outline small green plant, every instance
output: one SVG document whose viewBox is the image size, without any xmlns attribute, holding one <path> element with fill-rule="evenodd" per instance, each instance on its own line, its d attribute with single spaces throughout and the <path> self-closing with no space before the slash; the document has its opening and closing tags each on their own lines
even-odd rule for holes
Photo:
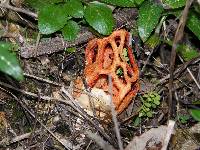
<svg viewBox="0 0 200 150">
<path fill-rule="evenodd" d="M 179 117 L 178 115 L 178 119 L 182 124 L 186 124 L 190 118 L 190 116 L 188 115 L 180 115 Z"/>
<path fill-rule="evenodd" d="M 139 112 L 139 117 L 149 117 L 149 118 L 153 117 L 153 109 L 157 108 L 158 105 L 160 105 L 160 101 L 161 97 L 160 96 L 157 92 L 152 91 L 150 92 L 149 92 L 140 97 L 142 102 L 142 104 L 141 108 Z"/>
</svg>

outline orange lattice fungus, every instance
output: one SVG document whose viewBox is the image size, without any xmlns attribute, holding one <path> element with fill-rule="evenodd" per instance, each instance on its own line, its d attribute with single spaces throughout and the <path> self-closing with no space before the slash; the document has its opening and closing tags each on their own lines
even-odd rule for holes
<svg viewBox="0 0 200 150">
<path fill-rule="evenodd" d="M 130 46 L 130 35 L 128 31 L 122 30 L 118 30 L 113 32 L 110 36 L 102 39 L 98 39 L 96 38 L 90 41 L 89 42 L 86 48 L 85 54 L 86 64 L 84 71 L 84 77 L 85 75 L 87 85 L 93 90 L 94 95 L 98 95 L 98 97 L 102 97 L 104 99 L 102 103 L 108 105 L 110 104 L 109 95 L 109 89 L 108 76 L 112 77 L 112 82 L 113 84 L 112 89 L 113 99 L 113 103 L 117 112 L 120 113 L 128 106 L 131 101 L 136 95 L 139 89 L 139 70 L 133 54 L 132 50 Z M 99 96 L 100 93 L 104 93 L 103 96 Z"/>
</svg>

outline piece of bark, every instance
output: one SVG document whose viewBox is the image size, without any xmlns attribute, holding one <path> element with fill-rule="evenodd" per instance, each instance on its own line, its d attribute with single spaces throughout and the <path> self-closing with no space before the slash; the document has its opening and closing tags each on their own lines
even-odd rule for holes
<svg viewBox="0 0 200 150">
<path fill-rule="evenodd" d="M 81 30 L 78 35 L 76 39 L 76 40 L 69 42 L 60 37 L 55 37 L 43 40 L 42 38 L 40 42 L 39 43 L 37 49 L 35 49 L 35 45 L 25 44 L 21 47 L 20 52 L 20 56 L 23 58 L 28 58 L 35 57 L 47 54 L 50 54 L 64 50 L 66 48 L 67 48 L 79 45 L 85 43 L 96 36 L 91 32 L 90 32 L 88 28 L 84 27 L 81 27 Z M 119 28 L 124 26 L 128 29 L 131 29 L 135 23 L 136 18 L 138 13 L 136 8 L 124 8 L 123 9 L 119 9 L 115 10 L 113 15 L 116 21 L 116 28 Z"/>
<path fill-rule="evenodd" d="M 55 37 L 44 40 L 40 42 L 37 48 L 38 49 L 35 49 L 35 45 L 25 45 L 21 47 L 20 53 L 21 57 L 26 58 L 36 57 L 42 55 L 46 54 L 50 54 L 64 50 L 64 48 L 66 48 L 74 46 L 87 42 L 89 39 L 94 37 L 92 33 L 87 30 L 86 28 L 82 28 L 80 33 L 75 41 L 67 42 L 69 41 L 64 41 L 64 39 L 60 37 Z"/>
</svg>

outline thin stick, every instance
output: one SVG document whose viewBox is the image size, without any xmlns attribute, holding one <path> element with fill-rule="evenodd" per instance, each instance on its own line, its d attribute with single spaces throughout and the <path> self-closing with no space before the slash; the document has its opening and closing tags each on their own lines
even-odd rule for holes
<svg viewBox="0 0 200 150">
<path fill-rule="evenodd" d="M 16 7 L 9 5 L 11 4 L 5 4 L 7 3 L 3 4 L 5 3 L 1 4 L 0 3 L 0 7 L 12 10 L 18 12 L 23 13 L 32 17 L 36 19 L 38 17 L 36 13 L 31 12 L 31 11 Z"/>
<path fill-rule="evenodd" d="M 51 84 L 56 86 L 60 86 L 61 88 L 62 85 L 56 82 L 54 82 L 50 80 L 38 77 L 34 75 L 26 74 L 28 73 L 23 73 L 24 76 L 30 78 L 32 78 L 39 81 L 45 82 L 49 84 Z"/>
<path fill-rule="evenodd" d="M 168 114 L 168 119 L 170 119 L 172 114 L 172 109 L 173 105 L 172 107 L 173 91 L 173 80 L 174 76 L 173 76 L 175 65 L 176 53 L 176 49 L 178 44 L 182 38 L 183 36 L 184 29 L 186 22 L 186 21 L 188 14 L 189 9 L 193 1 L 194 0 L 187 0 L 186 5 L 182 13 L 182 15 L 179 22 L 175 35 L 175 37 L 173 41 L 171 56 L 170 69 L 169 87 L 169 92 L 168 107 L 169 107 Z"/>
<path fill-rule="evenodd" d="M 111 76 L 108 76 L 109 84 L 109 88 L 110 98 L 111 108 L 112 118 L 114 125 L 117 138 L 118 142 L 119 149 L 122 150 L 123 150 L 123 147 L 120 134 L 118 122 L 117 120 L 115 108 L 112 100 L 113 93 L 112 90 L 112 80 Z"/>
<path fill-rule="evenodd" d="M 187 66 L 187 70 L 191 77 L 192 78 L 199 89 L 200 91 L 200 86 L 198 82 L 189 68 Z M 179 59 L 183 62 L 183 60 L 179 55 Z"/>
</svg>

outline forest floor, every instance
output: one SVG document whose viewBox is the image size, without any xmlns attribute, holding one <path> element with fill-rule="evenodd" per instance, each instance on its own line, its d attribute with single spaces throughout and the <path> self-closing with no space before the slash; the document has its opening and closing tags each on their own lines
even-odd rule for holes
<svg viewBox="0 0 200 150">
<path fill-rule="evenodd" d="M 200 99 L 200 66 L 200 56 L 186 62 L 182 60 L 180 55 L 177 55 L 173 77 L 173 101 L 169 104 L 169 89 L 171 47 L 164 43 L 152 49 L 146 45 L 141 44 L 137 36 L 132 36 L 132 47 L 139 70 L 139 77 L 138 81 L 140 86 L 139 90 L 127 108 L 121 113 L 116 116 L 110 112 L 106 119 L 94 114 L 90 115 L 87 110 L 83 109 L 75 99 L 71 93 L 74 87 L 74 81 L 79 77 L 84 79 L 85 57 L 85 51 L 88 41 L 93 38 L 98 36 L 94 34 L 87 28 L 83 28 L 80 34 L 81 38 L 72 42 L 65 42 L 59 34 L 54 34 L 54 37 L 44 37 L 39 34 L 33 29 L 26 28 L 23 24 L 1 22 L 1 28 L 7 28 L 7 39 L 13 43 L 19 44 L 20 51 L 17 51 L 24 74 L 24 81 L 17 82 L 10 77 L 3 74 L 0 77 L 0 149 L 32 150 L 47 149 L 53 149 L 57 150 L 66 149 L 119 149 L 121 143 L 122 147 L 127 150 L 135 149 L 138 145 L 138 150 L 143 148 L 150 149 L 158 149 L 169 144 L 169 149 L 195 149 L 199 148 L 200 124 L 190 116 L 190 108 L 196 107 L 193 102 Z M 130 32 L 130 23 L 133 27 L 135 23 L 133 20 L 138 16 L 136 8 L 124 8 L 115 10 L 114 14 L 126 14 L 126 12 L 132 12 L 128 19 L 128 24 L 120 17 L 117 25 L 117 29 L 122 28 Z M 178 22 L 173 19 L 168 19 L 165 31 L 168 31 L 168 36 L 174 36 Z M 184 35 L 183 41 L 188 43 L 190 32 Z M 165 144 L 164 140 L 168 134 L 172 139 Z M 112 116 L 117 120 L 117 124 L 113 123 Z M 199 42 L 193 37 L 194 45 Z M 73 49 L 69 49 L 65 46 L 73 47 Z M 68 51 L 73 50 L 73 52 Z"/>
</svg>

